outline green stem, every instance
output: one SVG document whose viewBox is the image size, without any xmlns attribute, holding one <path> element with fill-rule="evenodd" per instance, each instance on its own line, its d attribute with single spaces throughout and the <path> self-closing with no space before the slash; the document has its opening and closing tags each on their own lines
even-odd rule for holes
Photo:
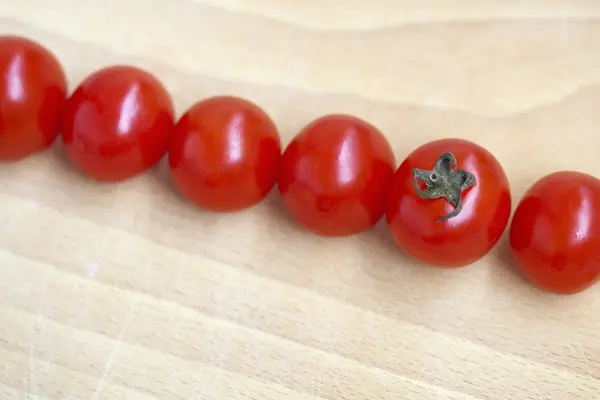
<svg viewBox="0 0 600 400">
<path fill-rule="evenodd" d="M 415 168 L 413 170 L 413 176 L 415 189 L 420 198 L 425 199 L 435 199 L 443 197 L 455 207 L 453 211 L 437 220 L 438 223 L 445 221 L 458 215 L 462 209 L 462 192 L 476 184 L 476 178 L 470 173 L 463 170 L 459 170 L 457 161 L 454 155 L 450 152 L 446 152 L 439 156 L 432 171 Z M 427 187 L 423 190 L 419 185 L 419 180 L 423 181 Z"/>
</svg>

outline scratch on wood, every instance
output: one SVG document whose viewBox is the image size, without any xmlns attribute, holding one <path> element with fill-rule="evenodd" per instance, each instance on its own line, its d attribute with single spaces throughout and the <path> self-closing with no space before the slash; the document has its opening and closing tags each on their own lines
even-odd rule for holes
<svg viewBox="0 0 600 400">
<path fill-rule="evenodd" d="M 119 354 L 123 342 L 123 338 L 131 322 L 132 317 L 137 309 L 141 296 L 140 294 L 136 294 L 131 302 L 124 319 L 121 329 L 113 347 L 109 355 L 102 374 L 100 378 L 91 400 L 98 400 L 101 392 L 105 386 L 107 382 L 114 363 Z"/>
</svg>

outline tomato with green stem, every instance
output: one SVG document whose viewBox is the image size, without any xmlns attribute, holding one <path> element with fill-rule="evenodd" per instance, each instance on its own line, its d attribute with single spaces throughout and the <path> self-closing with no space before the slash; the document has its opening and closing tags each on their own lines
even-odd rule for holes
<svg viewBox="0 0 600 400">
<path fill-rule="evenodd" d="M 511 210 L 511 199 L 509 183 L 502 166 L 490 152 L 473 142 L 461 139 L 443 139 L 427 143 L 412 151 L 399 167 L 394 176 L 387 205 L 386 218 L 393 239 L 404 252 L 424 264 L 441 267 L 459 267 L 468 265 L 480 259 L 494 247 L 507 226 Z"/>
</svg>

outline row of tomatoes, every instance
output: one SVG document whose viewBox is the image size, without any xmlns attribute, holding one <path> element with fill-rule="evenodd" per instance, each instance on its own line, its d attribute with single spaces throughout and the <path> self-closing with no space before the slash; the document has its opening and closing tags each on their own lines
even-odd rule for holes
<svg viewBox="0 0 600 400">
<path fill-rule="evenodd" d="M 511 211 L 510 185 L 502 167 L 491 153 L 475 143 L 459 139 L 443 139 L 425 144 L 411 152 L 398 168 L 389 142 L 376 127 L 351 115 L 328 115 L 311 122 L 299 132 L 282 152 L 278 130 L 268 115 L 256 105 L 238 97 L 224 96 L 209 98 L 192 105 L 176 122 L 171 96 L 152 74 L 131 66 L 108 66 L 90 75 L 68 96 L 65 74 L 56 57 L 39 44 L 23 37 L 0 36 L 0 161 L 16 161 L 49 147 L 60 133 L 69 158 L 78 169 L 91 178 L 109 182 L 122 181 L 144 172 L 168 153 L 172 181 L 184 197 L 204 209 L 220 212 L 240 211 L 261 201 L 276 184 L 287 212 L 303 227 L 324 237 L 351 235 L 370 229 L 384 214 L 395 242 L 406 253 L 425 264 L 443 267 L 460 267 L 477 261 L 493 248 L 508 225 Z M 516 208 L 510 230 L 510 246 L 516 264 L 535 285 L 556 293 L 575 293 L 592 285 L 600 275 L 600 180 L 582 173 L 563 171 L 543 177 L 528 190 Z"/>
</svg>

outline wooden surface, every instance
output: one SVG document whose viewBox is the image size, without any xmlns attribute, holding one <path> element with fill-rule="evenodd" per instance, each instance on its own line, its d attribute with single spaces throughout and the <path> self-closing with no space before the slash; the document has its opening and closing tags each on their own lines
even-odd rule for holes
<svg viewBox="0 0 600 400">
<path fill-rule="evenodd" d="M 241 214 L 217 215 L 198 211 L 181 200 L 171 189 L 164 166 L 122 185 L 101 185 L 85 180 L 71 168 L 58 148 L 14 165 L 0 165 L 0 399 L 152 399 L 252 400 L 543 399 L 600 399 L 600 286 L 572 297 L 551 296 L 530 288 L 510 266 L 505 239 L 488 257 L 465 269 L 446 271 L 417 266 L 393 247 L 384 225 L 356 237 L 333 240 L 309 236 L 286 218 L 274 193 L 262 205 Z M 600 173 L 600 2 L 593 0 L 303 0 L 0 0 L 0 31 L 26 34 L 52 48 L 64 63 L 73 86 L 96 68 L 113 63 L 133 63 L 157 73 L 173 93 L 179 113 L 193 102 L 208 95 L 226 93 L 247 96 L 266 108 L 279 125 L 284 143 L 310 119 L 331 112 L 349 112 L 373 122 L 387 134 L 400 161 L 413 147 L 435 138 L 460 135 L 489 147 L 503 164 L 512 183 L 514 202 L 540 176 L 561 168 Z"/>
</svg>

